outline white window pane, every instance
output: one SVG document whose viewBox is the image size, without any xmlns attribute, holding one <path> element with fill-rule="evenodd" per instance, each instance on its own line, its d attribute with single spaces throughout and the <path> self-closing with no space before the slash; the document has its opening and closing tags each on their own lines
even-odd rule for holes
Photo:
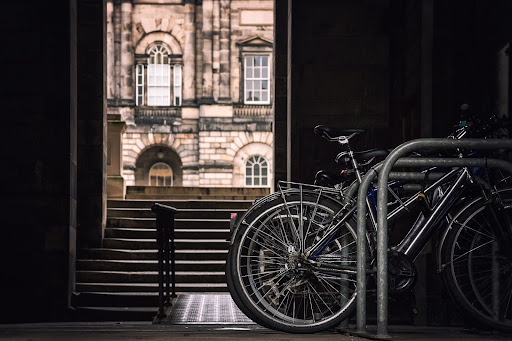
<svg viewBox="0 0 512 341">
<path fill-rule="evenodd" d="M 259 56 L 255 56 L 254 59 L 254 65 L 256 66 L 260 66 L 261 64 L 261 57 Z"/>
<path fill-rule="evenodd" d="M 257 155 L 249 157 L 246 163 L 245 172 L 245 182 L 246 186 L 268 186 L 269 182 L 268 173 L 268 163 L 264 157 Z"/>
<path fill-rule="evenodd" d="M 255 68 L 254 71 L 254 78 L 260 78 L 260 68 Z"/>
<path fill-rule="evenodd" d="M 255 101 L 260 101 L 261 99 L 261 92 L 259 91 L 254 91 L 254 96 L 253 94 L 254 100 Z"/>
<path fill-rule="evenodd" d="M 261 89 L 261 81 L 257 80 L 259 81 L 254 81 L 254 89 L 257 90 Z"/>
<path fill-rule="evenodd" d="M 263 67 L 262 70 L 261 77 L 264 78 L 268 78 L 268 69 L 267 67 Z"/>
<path fill-rule="evenodd" d="M 246 57 L 246 65 L 249 66 L 253 66 L 253 57 Z"/>
<path fill-rule="evenodd" d="M 247 91 L 246 96 L 246 101 L 252 101 L 253 99 L 252 91 Z"/>
<path fill-rule="evenodd" d="M 262 57 L 262 66 L 268 66 L 268 57 Z"/>
<path fill-rule="evenodd" d="M 267 102 L 268 102 L 268 93 L 267 91 L 263 91 L 261 95 L 262 95 L 261 98 L 262 101 Z"/>
<path fill-rule="evenodd" d="M 251 68 L 247 68 L 246 71 L 246 77 L 248 78 L 252 78 L 253 76 L 253 69 Z"/>
<path fill-rule="evenodd" d="M 140 64 L 136 66 L 136 105 L 140 106 L 144 104 L 144 66 Z"/>
<path fill-rule="evenodd" d="M 261 89 L 263 90 L 267 90 L 268 88 L 268 81 L 265 80 L 261 82 Z"/>
<path fill-rule="evenodd" d="M 182 105 L 181 104 L 182 90 L 182 66 L 180 65 L 175 65 L 173 69 L 174 69 L 174 80 L 173 101 L 173 105 L 178 106 Z"/>
</svg>

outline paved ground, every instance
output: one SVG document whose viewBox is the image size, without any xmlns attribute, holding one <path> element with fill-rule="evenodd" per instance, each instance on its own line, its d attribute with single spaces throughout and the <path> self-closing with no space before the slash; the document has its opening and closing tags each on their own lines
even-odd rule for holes
<svg viewBox="0 0 512 341">
<path fill-rule="evenodd" d="M 331 340 L 348 341 L 367 340 L 362 338 L 332 330 L 316 334 L 290 334 L 273 331 L 252 323 L 236 306 L 228 294 L 211 294 L 207 295 L 195 294 L 193 295 L 182 295 L 173 301 L 173 306 L 166 309 L 167 318 L 160 320 L 156 319 L 157 325 L 150 322 L 87 322 L 22 324 L 0 325 L 0 340 L 41 341 L 83 340 L 88 341 L 119 341 L 142 340 L 154 341 L 169 340 L 204 341 L 208 340 L 231 341 L 250 341 L 254 340 L 277 341 L 300 340 Z M 486 332 L 472 332 L 457 328 L 414 327 L 408 326 L 390 326 L 389 333 L 393 340 L 454 340 L 512 340 L 512 335 L 505 335 Z M 368 332 L 375 332 L 371 325 Z"/>
<path fill-rule="evenodd" d="M 304 340 L 330 340 L 349 341 L 366 340 L 358 337 L 341 334 L 334 331 L 329 331 L 317 334 L 299 335 L 276 332 L 254 325 L 198 325 L 193 324 L 187 325 L 155 325 L 148 322 L 99 322 L 89 323 L 81 322 L 79 323 L 56 323 L 34 324 L 0 325 L 0 340 L 47 341 L 75 340 L 94 341 L 118 341 L 141 340 L 155 341 L 166 340 L 197 340 L 201 341 L 212 340 L 231 341 L 229 340 L 244 341 L 258 340 L 273 341 Z M 458 328 L 446 328 L 390 326 L 390 335 L 393 340 L 476 340 L 512 340 L 512 335 L 503 335 L 488 333 L 482 333 L 478 334 L 466 332 Z"/>
</svg>

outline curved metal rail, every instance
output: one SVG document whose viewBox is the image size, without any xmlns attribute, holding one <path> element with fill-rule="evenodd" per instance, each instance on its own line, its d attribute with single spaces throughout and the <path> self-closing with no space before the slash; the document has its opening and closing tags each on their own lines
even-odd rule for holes
<svg viewBox="0 0 512 341">
<path fill-rule="evenodd" d="M 357 321 L 355 334 L 374 339 L 390 339 L 388 332 L 388 267 L 387 260 L 388 223 L 387 219 L 388 211 L 387 205 L 388 195 L 388 180 L 392 178 L 391 169 L 395 166 L 420 167 L 430 166 L 451 167 L 483 167 L 498 168 L 512 173 L 512 164 L 503 160 L 483 158 L 403 158 L 403 156 L 418 150 L 425 149 L 447 150 L 452 149 L 477 149 L 481 150 L 506 149 L 512 149 L 512 140 L 497 140 L 475 139 L 452 140 L 444 138 L 426 138 L 406 142 L 394 149 L 383 162 L 370 170 L 364 177 L 358 191 L 357 212 L 357 235 L 364 235 L 366 231 L 366 195 L 372 181 L 378 176 L 377 199 L 377 335 L 371 335 L 366 332 L 366 284 L 365 277 L 366 257 L 365 238 L 357 238 L 357 255 L 358 261 L 357 270 Z M 401 178 L 408 176 L 401 173 Z M 411 179 L 416 175 L 411 174 Z"/>
</svg>

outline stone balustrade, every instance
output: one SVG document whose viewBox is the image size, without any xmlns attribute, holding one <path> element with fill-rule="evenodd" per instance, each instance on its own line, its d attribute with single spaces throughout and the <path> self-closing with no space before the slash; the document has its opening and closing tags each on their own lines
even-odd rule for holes
<svg viewBox="0 0 512 341">
<path fill-rule="evenodd" d="M 254 117 L 271 116 L 273 113 L 273 109 L 271 105 L 235 105 L 234 108 L 234 116 L 243 117 Z"/>
</svg>

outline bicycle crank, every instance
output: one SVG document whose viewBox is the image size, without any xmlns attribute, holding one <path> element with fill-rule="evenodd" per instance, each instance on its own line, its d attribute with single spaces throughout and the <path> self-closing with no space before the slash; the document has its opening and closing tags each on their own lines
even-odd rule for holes
<svg viewBox="0 0 512 341">
<path fill-rule="evenodd" d="M 389 279 L 388 289 L 390 293 L 399 293 L 403 292 L 408 291 L 413 287 L 416 281 L 416 268 L 411 259 L 405 255 L 394 250 L 389 256 L 388 261 L 388 275 Z"/>
</svg>

